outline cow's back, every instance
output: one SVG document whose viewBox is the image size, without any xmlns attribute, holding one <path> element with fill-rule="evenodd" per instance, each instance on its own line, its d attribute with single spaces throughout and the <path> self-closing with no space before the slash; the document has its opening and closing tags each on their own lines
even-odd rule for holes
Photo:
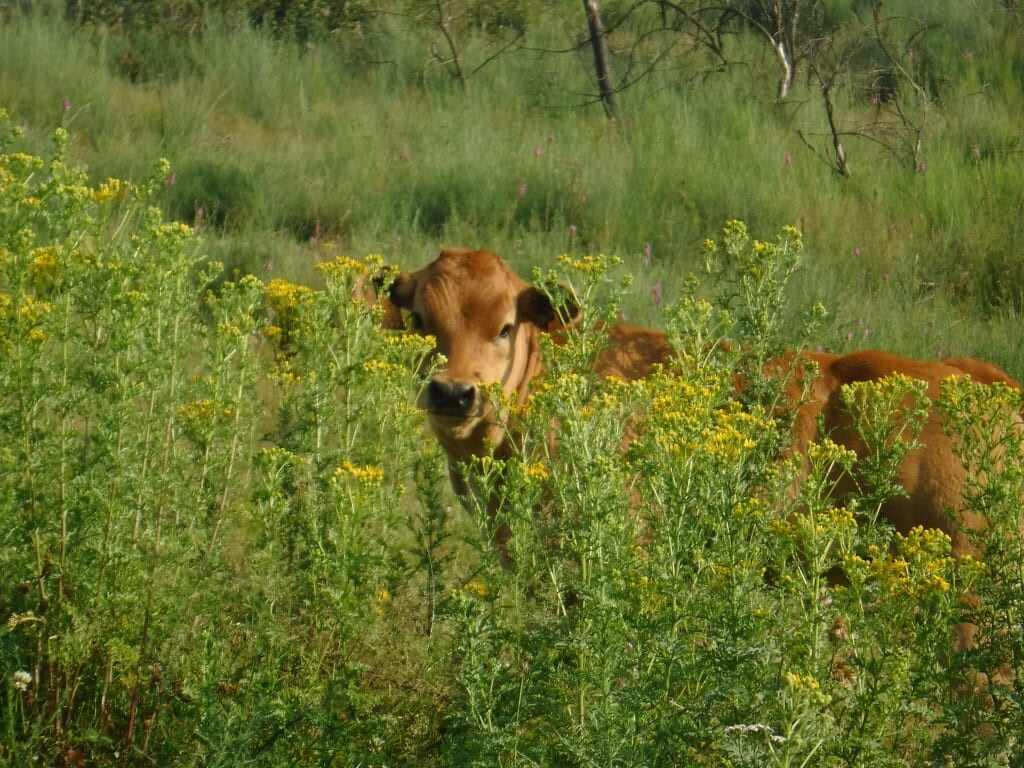
<svg viewBox="0 0 1024 768">
<path fill-rule="evenodd" d="M 993 364 L 971 358 L 963 357 L 959 358 L 950 358 L 943 361 L 944 364 L 958 369 L 969 375 L 976 382 L 988 385 L 997 384 L 1004 384 L 1014 389 L 1021 389 L 1019 382 L 1003 370 Z"/>
<path fill-rule="evenodd" d="M 919 446 L 910 452 L 898 469 L 896 480 L 906 491 L 907 496 L 899 496 L 887 502 L 882 511 L 885 518 L 903 535 L 919 525 L 941 529 L 951 536 L 954 554 L 960 555 L 974 552 L 966 532 L 984 526 L 984 518 L 963 508 L 962 499 L 965 470 L 937 409 L 932 406 L 918 438 Z M 852 353 L 832 360 L 823 372 L 829 392 L 821 412 L 824 431 L 832 440 L 856 452 L 861 458 L 868 450 L 864 440 L 855 428 L 842 396 L 842 387 L 853 383 L 879 380 L 895 374 L 901 374 L 926 383 L 926 395 L 933 402 L 940 396 L 942 380 L 965 375 L 963 369 L 946 364 L 915 361 L 878 351 L 865 351 Z M 841 485 L 841 492 L 854 490 L 852 481 L 847 479 Z"/>
<path fill-rule="evenodd" d="M 651 374 L 655 365 L 667 362 L 673 357 L 674 353 L 664 333 L 623 324 L 607 328 L 608 346 L 600 355 L 594 367 L 601 376 L 631 381 L 645 378 Z"/>
</svg>

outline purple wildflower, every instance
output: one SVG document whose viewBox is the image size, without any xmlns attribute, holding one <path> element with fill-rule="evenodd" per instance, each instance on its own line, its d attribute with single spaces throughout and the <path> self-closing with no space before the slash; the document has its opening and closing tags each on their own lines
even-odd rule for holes
<svg viewBox="0 0 1024 768">
<path fill-rule="evenodd" d="M 652 299 L 655 308 L 660 308 L 662 301 L 662 286 L 660 280 L 651 286 Z"/>
</svg>

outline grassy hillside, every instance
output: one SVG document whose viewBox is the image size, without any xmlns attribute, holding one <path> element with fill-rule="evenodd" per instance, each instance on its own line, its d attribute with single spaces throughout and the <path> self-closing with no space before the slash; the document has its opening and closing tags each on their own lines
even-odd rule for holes
<svg viewBox="0 0 1024 768">
<path fill-rule="evenodd" d="M 788 103 L 775 104 L 773 60 L 749 39 L 748 65 L 708 73 L 704 56 L 682 56 L 620 95 L 621 118 L 613 125 L 582 94 L 594 92 L 588 52 L 542 53 L 568 47 L 580 34 L 573 13 L 538 18 L 523 42 L 470 76 L 465 94 L 431 53 L 438 31 L 380 18 L 349 38 L 296 43 L 210 20 L 203 35 L 118 34 L 101 25 L 71 26 L 58 15 L 11 16 L 0 30 L 0 91 L 7 109 L 37 145 L 60 123 L 74 132 L 73 157 L 88 164 L 94 177 L 140 175 L 159 155 L 171 159 L 176 175 L 163 200 L 173 218 L 201 227 L 211 254 L 237 268 L 310 280 L 314 249 L 380 253 L 409 267 L 423 262 L 442 244 L 491 246 L 522 268 L 548 263 L 561 251 L 618 253 L 638 278 L 626 308 L 630 318 L 660 324 L 648 291 L 657 281 L 671 298 L 681 276 L 697 266 L 699 242 L 728 218 L 744 218 L 757 233 L 791 222 L 804 230 L 810 255 L 795 288 L 798 302 L 822 301 L 833 314 L 818 343 L 837 350 L 876 345 L 924 358 L 947 352 L 984 355 L 1020 374 L 1024 361 L 1013 332 L 1024 298 L 1022 151 L 1019 124 L 1021 46 L 1010 25 L 1001 33 L 995 12 L 965 27 L 952 44 L 944 27 L 920 39 L 935 42 L 931 65 L 946 67 L 927 116 L 919 166 L 890 150 L 909 146 L 894 117 L 851 85 L 836 97 L 839 120 L 851 132 L 884 119 L 890 128 L 845 140 L 851 175 L 845 179 L 832 170 L 823 108 L 813 82 L 806 78 Z M 483 32 L 464 32 L 466 66 L 490 55 Z M 624 56 L 629 40 L 626 28 L 613 37 Z"/>
</svg>

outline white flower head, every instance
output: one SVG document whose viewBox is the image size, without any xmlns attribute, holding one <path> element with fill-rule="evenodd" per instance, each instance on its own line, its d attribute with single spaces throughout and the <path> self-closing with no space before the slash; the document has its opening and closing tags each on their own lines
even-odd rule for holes
<svg viewBox="0 0 1024 768">
<path fill-rule="evenodd" d="M 13 684 L 16 690 L 23 692 L 27 690 L 32 681 L 32 675 L 28 672 L 24 670 L 18 670 L 13 675 Z"/>
<path fill-rule="evenodd" d="M 765 724 L 759 723 L 754 724 L 738 724 L 727 726 L 723 729 L 726 734 L 764 734 L 771 743 L 776 744 L 781 744 L 787 741 L 785 737 L 775 733 L 771 727 Z"/>
</svg>

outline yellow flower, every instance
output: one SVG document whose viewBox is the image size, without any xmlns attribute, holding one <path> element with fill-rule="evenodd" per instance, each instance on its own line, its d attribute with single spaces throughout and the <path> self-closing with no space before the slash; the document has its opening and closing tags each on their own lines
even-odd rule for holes
<svg viewBox="0 0 1024 768">
<path fill-rule="evenodd" d="M 178 408 L 179 415 L 190 421 L 195 421 L 204 419 L 210 416 L 214 409 L 215 405 L 214 401 L 208 399 L 204 399 L 183 405 Z"/>
<path fill-rule="evenodd" d="M 316 264 L 315 268 L 336 279 L 350 275 L 361 275 L 369 272 L 369 267 L 367 264 L 343 255 L 339 255 L 333 260 Z"/>
<path fill-rule="evenodd" d="M 105 182 L 101 183 L 92 193 L 92 197 L 95 202 L 100 203 L 104 202 L 110 199 L 122 199 L 129 196 L 132 187 L 129 183 L 117 178 L 108 178 Z"/>
<path fill-rule="evenodd" d="M 281 317 L 288 318 L 294 316 L 301 304 L 306 302 L 313 293 L 312 289 L 307 286 L 296 284 L 280 278 L 276 278 L 268 283 L 265 290 L 266 301 Z"/>
<path fill-rule="evenodd" d="M 524 474 L 529 478 L 541 481 L 549 478 L 549 474 L 546 468 L 542 462 L 538 461 L 527 465 L 524 468 Z"/>
<path fill-rule="evenodd" d="M 334 475 L 336 480 L 346 476 L 368 485 L 378 485 L 382 482 L 384 475 L 383 469 L 370 465 L 360 466 L 353 465 L 350 461 L 344 460 L 341 465 L 335 469 Z"/>
<path fill-rule="evenodd" d="M 374 600 L 374 610 L 379 615 L 383 615 L 388 605 L 391 601 L 391 597 L 390 592 L 386 589 L 381 589 L 376 594 Z"/>
<path fill-rule="evenodd" d="M 19 310 L 19 315 L 30 324 L 36 324 L 51 311 L 51 303 L 37 300 L 28 295 Z"/>
</svg>

